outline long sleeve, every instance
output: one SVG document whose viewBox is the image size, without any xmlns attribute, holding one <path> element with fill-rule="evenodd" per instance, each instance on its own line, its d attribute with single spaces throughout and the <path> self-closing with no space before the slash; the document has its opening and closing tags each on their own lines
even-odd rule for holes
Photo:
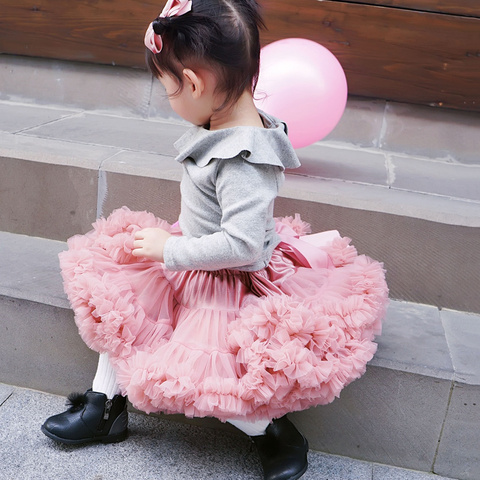
<svg viewBox="0 0 480 480">
<path fill-rule="evenodd" d="M 166 267 L 172 270 L 216 270 L 226 268 L 237 268 L 255 270 L 265 267 L 269 260 L 271 252 L 278 242 L 272 232 L 274 225 L 272 218 L 273 214 L 273 203 L 283 176 L 281 168 L 271 165 L 253 164 L 239 156 L 231 159 L 216 159 L 209 167 L 214 170 L 212 188 L 214 188 L 219 210 L 220 224 L 218 231 L 205 235 L 190 237 L 185 236 L 169 238 L 165 246 L 164 254 Z"/>
</svg>

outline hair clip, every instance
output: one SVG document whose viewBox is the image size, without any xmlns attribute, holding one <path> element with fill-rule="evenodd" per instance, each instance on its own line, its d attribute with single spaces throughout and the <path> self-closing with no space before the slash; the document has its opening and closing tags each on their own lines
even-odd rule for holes
<svg viewBox="0 0 480 480">
<path fill-rule="evenodd" d="M 192 10 L 192 0 L 168 0 L 164 8 L 158 18 L 164 18 L 169 17 L 180 16 Z M 148 27 L 145 35 L 144 42 L 146 47 L 155 54 L 160 53 L 163 47 L 163 42 L 161 36 L 155 33 L 153 27 L 153 21 Z"/>
</svg>

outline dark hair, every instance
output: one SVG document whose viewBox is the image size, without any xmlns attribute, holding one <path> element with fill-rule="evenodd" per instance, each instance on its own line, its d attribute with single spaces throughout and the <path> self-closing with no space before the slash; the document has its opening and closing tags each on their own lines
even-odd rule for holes
<svg viewBox="0 0 480 480">
<path fill-rule="evenodd" d="M 214 70 L 218 79 L 217 92 L 225 93 L 225 100 L 220 109 L 235 102 L 248 87 L 254 91 L 258 78 L 260 50 L 259 28 L 264 27 L 256 0 L 193 0 L 191 11 L 181 16 L 162 18 L 158 17 L 153 23 L 155 33 L 161 35 L 163 43 L 162 51 L 157 55 L 147 49 L 146 56 L 147 65 L 155 76 L 160 77 L 165 73 L 172 75 L 179 81 L 179 93 L 183 86 L 182 70 L 187 67 L 194 69 L 206 64 Z"/>
</svg>

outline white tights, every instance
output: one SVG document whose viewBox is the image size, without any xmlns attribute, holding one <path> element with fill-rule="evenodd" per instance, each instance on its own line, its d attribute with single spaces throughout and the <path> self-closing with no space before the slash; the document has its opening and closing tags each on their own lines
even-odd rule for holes
<svg viewBox="0 0 480 480">
<path fill-rule="evenodd" d="M 270 423 L 270 420 L 258 420 L 254 422 L 245 421 L 238 418 L 233 418 L 226 421 L 231 424 L 249 436 L 257 436 L 266 434 L 266 429 Z"/>
<path fill-rule="evenodd" d="M 93 381 L 92 388 L 93 392 L 104 393 L 108 399 L 112 399 L 116 395 L 120 393 L 119 387 L 116 381 L 116 374 L 109 360 L 107 352 L 99 355 L 99 360 L 97 370 Z"/>
<path fill-rule="evenodd" d="M 103 393 L 111 400 L 115 395 L 120 394 L 120 390 L 116 380 L 116 374 L 109 360 L 107 352 L 99 355 L 98 367 L 92 385 L 92 390 L 96 392 Z M 257 436 L 265 434 L 265 431 L 270 422 L 269 420 L 258 420 L 254 422 L 247 421 L 239 417 L 239 418 L 228 419 L 227 422 L 231 424 L 249 436 Z"/>
</svg>

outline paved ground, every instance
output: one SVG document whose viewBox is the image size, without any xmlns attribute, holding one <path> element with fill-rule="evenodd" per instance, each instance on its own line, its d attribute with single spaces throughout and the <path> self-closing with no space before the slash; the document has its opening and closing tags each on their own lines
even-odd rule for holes
<svg viewBox="0 0 480 480">
<path fill-rule="evenodd" d="M 109 445 L 94 445 L 79 447 L 58 445 L 43 435 L 39 429 L 44 419 L 63 410 L 65 398 L 30 390 L 0 384 L 0 480 L 165 480 L 195 480 L 218 479 L 253 480 L 262 478 L 261 469 L 256 453 L 247 437 L 234 433 L 134 413 L 130 414 L 130 436 L 124 443 Z M 309 458 L 310 468 L 301 480 L 445 480 L 445 477 L 371 463 L 310 451 Z"/>
</svg>

